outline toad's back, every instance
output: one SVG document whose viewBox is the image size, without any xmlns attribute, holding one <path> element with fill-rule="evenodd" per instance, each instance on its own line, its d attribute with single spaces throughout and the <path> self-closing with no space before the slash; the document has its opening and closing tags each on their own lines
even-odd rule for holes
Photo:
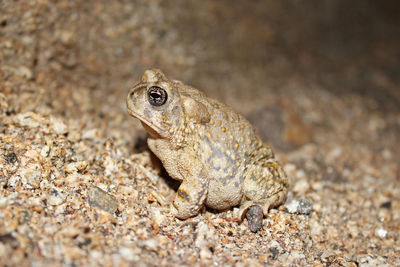
<svg viewBox="0 0 400 267">
<path fill-rule="evenodd" d="M 272 150 L 262 142 L 249 122 L 241 115 L 236 112 L 231 108 L 213 99 L 205 97 L 197 100 L 202 102 L 212 114 L 209 122 L 205 125 L 199 126 L 192 134 L 194 149 L 201 160 L 209 169 L 210 183 L 208 196 L 206 200 L 207 206 L 221 210 L 237 205 L 243 200 L 243 182 L 247 172 L 253 170 L 253 176 L 257 175 L 254 171 L 254 168 L 247 167 L 257 165 L 261 166 L 269 160 L 275 158 Z M 283 179 L 282 183 L 286 183 L 286 179 Z M 261 171 L 260 175 L 264 175 Z"/>
</svg>

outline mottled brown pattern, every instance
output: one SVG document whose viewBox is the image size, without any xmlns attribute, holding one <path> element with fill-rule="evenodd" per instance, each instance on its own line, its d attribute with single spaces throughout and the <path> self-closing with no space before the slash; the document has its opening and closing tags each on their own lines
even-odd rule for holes
<svg viewBox="0 0 400 267">
<path fill-rule="evenodd" d="M 225 210 L 238 205 L 240 206 L 238 217 L 242 220 L 248 208 L 254 205 L 262 207 L 263 214 L 267 214 L 269 209 L 283 203 L 286 198 L 288 185 L 285 173 L 276 160 L 271 149 L 263 143 L 247 120 L 228 106 L 207 97 L 201 92 L 178 81 L 167 79 L 160 70 L 147 70 L 143 75 L 141 80 L 130 92 L 127 99 L 128 112 L 134 117 L 138 118 L 149 133 L 148 142 L 149 148 L 159 157 L 170 176 L 182 182 L 175 198 L 172 209 L 176 217 L 183 219 L 197 215 L 203 205 L 218 210 Z M 160 92 L 160 87 L 163 91 L 154 95 L 155 91 Z"/>
</svg>

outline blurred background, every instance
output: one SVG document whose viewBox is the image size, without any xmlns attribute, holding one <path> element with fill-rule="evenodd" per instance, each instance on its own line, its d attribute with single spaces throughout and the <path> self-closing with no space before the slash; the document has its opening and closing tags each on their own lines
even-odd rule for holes
<svg viewBox="0 0 400 267">
<path fill-rule="evenodd" d="M 16 73 L 34 83 L 37 89 L 31 89 L 32 96 L 21 96 L 13 107 L 17 111 L 49 108 L 54 112 L 73 118 L 88 114 L 94 118 L 99 116 L 109 123 L 106 131 L 130 126 L 126 124 L 127 117 L 112 117 L 125 112 L 125 96 L 128 90 L 139 78 L 145 69 L 156 67 L 162 69 L 168 77 L 181 80 L 234 107 L 252 120 L 263 131 L 284 126 L 278 117 L 291 119 L 291 124 L 299 123 L 300 131 L 296 128 L 287 134 L 291 143 L 303 144 L 313 138 L 302 126 L 329 126 L 329 119 L 324 118 L 324 113 L 312 112 L 332 103 L 331 99 L 359 99 L 367 109 L 395 112 L 399 110 L 400 34 L 399 1 L 374 1 L 370 0 L 250 1 L 227 0 L 211 1 L 162 1 L 158 0 L 116 1 L 38 1 L 0 1 L 0 56 L 4 80 L 8 73 Z M 273 142 L 283 148 L 288 148 L 280 138 L 281 131 Z M 23 89 L 11 86 L 12 88 L 3 87 L 2 91 Z M 319 108 L 310 106 L 321 101 Z M 327 111 L 328 118 L 333 112 Z"/>
</svg>

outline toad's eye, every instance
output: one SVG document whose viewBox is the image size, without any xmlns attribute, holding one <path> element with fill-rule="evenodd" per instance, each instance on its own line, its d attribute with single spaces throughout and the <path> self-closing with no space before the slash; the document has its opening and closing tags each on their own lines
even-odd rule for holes
<svg viewBox="0 0 400 267">
<path fill-rule="evenodd" d="M 149 103 L 154 106 L 160 106 L 166 103 L 168 97 L 167 92 L 162 88 L 157 86 L 153 86 L 149 88 L 147 92 L 148 98 Z"/>
</svg>

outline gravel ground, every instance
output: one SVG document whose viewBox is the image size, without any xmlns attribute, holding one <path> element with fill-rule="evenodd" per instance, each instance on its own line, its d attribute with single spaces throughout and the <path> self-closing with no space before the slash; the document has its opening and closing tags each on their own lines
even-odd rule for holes
<svg viewBox="0 0 400 267">
<path fill-rule="evenodd" d="M 399 73 L 400 65 L 398 5 L 393 0 L 379 6 L 373 1 L 262 1 L 247 2 L 233 1 L 87 1 L 7 0 L 0 3 L 0 265 L 9 266 L 171 266 L 175 265 L 214 266 L 234 265 L 239 266 L 400 266 L 400 102 Z M 233 210 L 222 212 L 205 210 L 198 216 L 181 222 L 168 214 L 168 206 L 174 196 L 177 183 L 171 180 L 145 145 L 145 133 L 138 122 L 128 116 L 125 107 L 125 95 L 148 67 L 160 67 L 168 76 L 181 80 L 234 107 L 249 118 L 266 141 L 273 146 L 290 179 L 289 202 L 264 218 L 264 228 L 255 234 L 250 231 L 246 221 L 240 224 L 233 219 Z"/>
</svg>

